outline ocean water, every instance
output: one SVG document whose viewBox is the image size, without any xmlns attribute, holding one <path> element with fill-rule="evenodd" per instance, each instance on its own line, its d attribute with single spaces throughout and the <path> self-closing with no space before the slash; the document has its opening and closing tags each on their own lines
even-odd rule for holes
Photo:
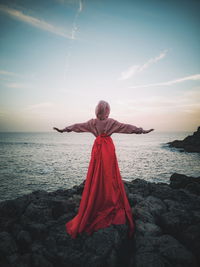
<svg viewBox="0 0 200 267">
<path fill-rule="evenodd" d="M 35 190 L 42 189 L 50 192 L 62 188 L 66 189 L 79 184 L 85 180 L 89 163 L 92 147 L 95 137 L 89 133 L 65 133 L 61 134 L 57 132 L 43 133 L 0 133 L 0 201 L 8 199 L 12 199 L 22 195 L 30 193 Z M 135 134 L 113 134 L 112 138 L 115 145 L 117 157 L 122 177 L 122 179 L 130 181 L 137 178 L 144 179 L 148 181 L 169 183 L 169 179 L 172 173 L 176 172 L 196 177 L 200 177 L 200 155 L 196 153 L 181 152 L 174 148 L 170 148 L 165 144 L 176 139 L 180 140 L 193 133 L 189 132 L 155 132 L 139 135 Z"/>
</svg>

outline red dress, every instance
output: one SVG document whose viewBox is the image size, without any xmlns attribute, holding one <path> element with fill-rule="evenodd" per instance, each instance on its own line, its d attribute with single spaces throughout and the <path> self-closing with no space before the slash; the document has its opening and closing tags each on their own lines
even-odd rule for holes
<svg viewBox="0 0 200 267">
<path fill-rule="evenodd" d="M 91 159 L 90 161 L 82 197 L 77 215 L 71 220 L 66 223 L 66 232 L 71 235 L 72 238 L 76 238 L 77 234 L 84 232 L 86 232 L 90 235 L 99 229 L 107 227 L 113 224 L 125 224 L 128 220 L 129 228 L 129 238 L 133 235 L 135 226 L 133 221 L 132 212 L 126 193 L 119 169 L 115 151 L 115 147 L 111 137 L 106 134 L 101 134 L 96 137 L 93 145 L 91 155 Z"/>
</svg>

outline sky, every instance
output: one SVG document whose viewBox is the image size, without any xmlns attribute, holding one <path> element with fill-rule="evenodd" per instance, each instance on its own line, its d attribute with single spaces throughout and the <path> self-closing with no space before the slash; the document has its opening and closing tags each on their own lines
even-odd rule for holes
<svg viewBox="0 0 200 267">
<path fill-rule="evenodd" d="M 122 122 L 132 124 L 145 129 L 153 128 L 157 131 L 195 131 L 200 124 L 200 1 L 170 0 L 122 0 L 33 0 L 0 0 L 0 131 L 35 132 L 46 131 L 51 132 L 53 127 L 63 128 L 74 123 L 84 122 L 95 117 L 94 111 L 99 99 L 109 102 L 111 109 L 110 117 Z"/>
</svg>

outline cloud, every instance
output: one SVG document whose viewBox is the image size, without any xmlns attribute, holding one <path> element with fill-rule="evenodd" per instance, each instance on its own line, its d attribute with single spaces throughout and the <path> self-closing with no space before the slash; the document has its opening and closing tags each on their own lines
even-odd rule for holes
<svg viewBox="0 0 200 267">
<path fill-rule="evenodd" d="M 78 11 L 81 12 L 82 12 L 83 8 L 83 0 L 56 0 L 54 1 L 60 3 L 58 4 L 71 5 L 77 5 L 75 6 L 79 5 L 79 7 Z"/>
<path fill-rule="evenodd" d="M 180 92 L 180 94 L 173 95 L 173 97 L 169 96 L 156 95 L 148 96 L 140 96 L 136 98 L 132 99 L 127 99 L 123 101 L 121 101 L 122 110 L 128 109 L 128 113 L 132 114 L 133 112 L 136 114 L 145 114 L 150 115 L 150 113 L 155 115 L 161 113 L 165 114 L 170 113 L 174 113 L 178 112 L 183 114 L 184 113 L 193 113 L 197 111 L 195 110 L 200 110 L 200 87 L 197 87 L 185 92 Z"/>
<path fill-rule="evenodd" d="M 81 0 L 79 2 L 79 7 L 75 15 L 72 28 L 71 35 L 71 39 L 76 39 L 76 34 L 78 29 L 77 22 L 79 16 L 83 9 L 83 5 Z"/>
<path fill-rule="evenodd" d="M 0 4 L 0 11 L 6 14 L 7 14 L 13 18 L 24 22 L 31 25 L 32 26 L 40 29 L 46 31 L 50 32 L 57 35 L 61 36 L 65 38 L 71 39 L 72 38 L 70 34 L 67 33 L 62 29 L 46 22 L 43 20 L 27 15 L 26 15 L 20 11 Z"/>
<path fill-rule="evenodd" d="M 128 88 L 145 88 L 149 87 L 164 86 L 168 86 L 172 85 L 186 81 L 191 81 L 200 80 L 200 74 L 196 74 L 194 75 L 188 76 L 165 82 L 156 83 L 152 84 L 141 85 L 135 86 L 131 86 Z"/>
<path fill-rule="evenodd" d="M 141 65 L 134 65 L 130 67 L 125 71 L 122 72 L 120 77 L 119 80 L 126 80 L 130 78 L 136 74 L 141 72 L 149 67 L 153 64 L 162 59 L 166 56 L 168 50 L 165 50 L 163 51 L 157 56 L 148 60 L 147 62 Z"/>
<path fill-rule="evenodd" d="M 79 3 L 79 0 L 54 0 L 57 2 L 63 4 L 75 4 Z"/>
<path fill-rule="evenodd" d="M 8 83 L 5 85 L 9 88 L 22 89 L 26 88 L 30 88 L 32 87 L 28 84 L 13 82 L 12 83 Z"/>
<path fill-rule="evenodd" d="M 0 75 L 13 76 L 20 76 L 18 74 L 11 72 L 6 71 L 4 70 L 0 70 Z"/>
<path fill-rule="evenodd" d="M 79 13 L 82 12 L 83 8 L 83 5 L 82 0 L 80 0 L 79 3 L 79 10 L 78 11 Z"/>
<path fill-rule="evenodd" d="M 49 111 L 50 110 L 55 106 L 54 103 L 50 102 L 43 102 L 39 103 L 27 106 L 23 111 L 28 111 L 36 113 L 45 112 Z"/>
<path fill-rule="evenodd" d="M 43 108 L 52 107 L 54 104 L 51 102 L 43 102 L 41 103 L 40 103 L 28 106 L 28 109 L 34 109 Z"/>
</svg>

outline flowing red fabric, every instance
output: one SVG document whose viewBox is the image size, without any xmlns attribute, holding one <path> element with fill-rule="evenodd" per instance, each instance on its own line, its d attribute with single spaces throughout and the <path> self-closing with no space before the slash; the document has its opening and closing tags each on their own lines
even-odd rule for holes
<svg viewBox="0 0 200 267">
<path fill-rule="evenodd" d="M 113 224 L 125 224 L 128 220 L 129 226 L 129 238 L 133 235 L 135 226 L 133 221 L 132 212 L 126 193 L 119 169 L 115 151 L 115 147 L 111 137 L 105 134 L 97 136 L 92 147 L 91 158 L 83 191 L 78 213 L 74 218 L 65 224 L 67 233 L 71 235 L 72 238 L 76 238 L 77 234 L 82 232 L 86 232 L 90 235 L 99 229 L 107 227 Z"/>
</svg>

